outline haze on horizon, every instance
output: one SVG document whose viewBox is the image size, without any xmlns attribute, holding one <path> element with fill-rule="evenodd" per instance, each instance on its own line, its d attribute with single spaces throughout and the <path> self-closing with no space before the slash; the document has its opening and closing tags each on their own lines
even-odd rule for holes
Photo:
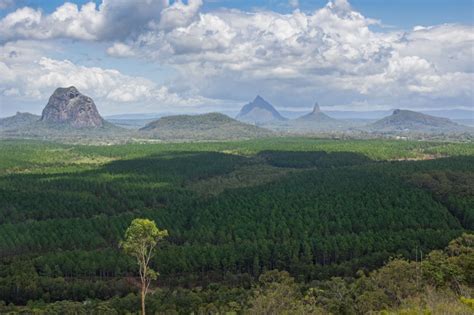
<svg viewBox="0 0 474 315">
<path fill-rule="evenodd" d="M 11 115 L 18 111 L 40 113 L 52 92 L 58 87 L 75 86 L 83 93 L 92 97 L 103 115 L 123 113 L 235 111 L 259 94 L 280 109 L 297 111 L 310 110 L 316 100 L 326 110 L 385 110 L 396 108 L 423 110 L 473 108 L 474 74 L 474 30 L 472 16 L 472 1 L 400 1 L 398 9 L 368 0 L 297 1 L 249 1 L 244 4 L 228 0 L 203 1 L 199 0 L 178 1 L 158 0 L 47 1 L 0 0 L 0 117 Z"/>
</svg>

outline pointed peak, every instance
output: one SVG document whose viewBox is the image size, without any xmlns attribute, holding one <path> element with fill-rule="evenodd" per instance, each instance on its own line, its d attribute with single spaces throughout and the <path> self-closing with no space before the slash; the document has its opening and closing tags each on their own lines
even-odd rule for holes
<svg viewBox="0 0 474 315">
<path fill-rule="evenodd" d="M 266 101 L 259 95 L 257 95 L 254 100 L 254 102 L 261 101 Z"/>
<path fill-rule="evenodd" d="M 319 113 L 321 112 L 319 104 L 316 102 L 313 108 L 313 111 L 311 112 L 315 113 Z"/>
<path fill-rule="evenodd" d="M 248 115 L 250 115 L 245 119 L 250 120 L 251 113 L 255 111 L 260 112 L 254 115 L 261 116 L 264 118 L 256 117 L 251 117 L 252 122 L 263 121 L 267 121 L 275 119 L 276 120 L 286 120 L 270 103 L 265 100 L 258 94 L 253 101 L 243 106 L 237 117 L 242 120 Z"/>
</svg>

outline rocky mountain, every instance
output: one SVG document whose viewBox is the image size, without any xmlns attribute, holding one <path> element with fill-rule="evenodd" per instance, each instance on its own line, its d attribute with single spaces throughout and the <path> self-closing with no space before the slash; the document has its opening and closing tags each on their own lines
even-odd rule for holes
<svg viewBox="0 0 474 315">
<path fill-rule="evenodd" d="M 325 123 L 330 122 L 334 122 L 337 120 L 335 119 L 330 117 L 321 111 L 318 103 L 315 103 L 314 107 L 312 112 L 300 117 L 295 120 L 299 121 L 302 121 L 318 123 L 324 122 Z"/>
<path fill-rule="evenodd" d="M 257 96 L 252 102 L 245 105 L 241 110 L 236 117 L 238 120 L 250 123 L 258 124 L 262 124 L 274 122 L 280 122 L 286 120 L 273 106 L 261 97 Z"/>
<path fill-rule="evenodd" d="M 13 116 L 2 118 L 0 120 L 0 129 L 7 130 L 12 130 L 22 128 L 40 120 L 40 116 L 25 112 L 25 113 L 18 112 Z"/>
<path fill-rule="evenodd" d="M 62 124 L 77 128 L 96 128 L 104 126 L 104 122 L 98 111 L 94 102 L 91 98 L 80 93 L 75 87 L 72 86 L 67 88 L 57 88 L 52 95 L 42 113 L 41 121 L 56 124 Z"/>
<path fill-rule="evenodd" d="M 413 111 L 396 109 L 390 116 L 381 119 L 367 126 L 372 130 L 380 132 L 398 132 L 402 131 L 409 132 L 430 132 L 434 133 L 439 132 L 462 131 L 470 128 L 458 124 L 446 118 L 437 117 Z"/>
<path fill-rule="evenodd" d="M 273 133 L 268 130 L 244 123 L 233 119 L 223 114 L 217 113 L 210 113 L 199 115 L 180 115 L 163 117 L 146 125 L 139 130 L 146 135 L 165 140 L 171 139 L 190 140 L 219 140 L 232 139 L 253 138 L 271 135 Z"/>
</svg>

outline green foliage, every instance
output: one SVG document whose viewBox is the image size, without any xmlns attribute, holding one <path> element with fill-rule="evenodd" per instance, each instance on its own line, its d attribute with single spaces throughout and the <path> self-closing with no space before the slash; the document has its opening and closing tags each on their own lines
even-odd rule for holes
<svg viewBox="0 0 474 315">
<path fill-rule="evenodd" d="M 153 221 L 146 219 L 134 219 L 125 232 L 125 239 L 119 244 L 125 253 L 134 257 L 137 259 L 142 259 L 142 257 L 152 256 L 151 255 L 158 242 L 168 235 L 167 230 L 159 230 Z"/>
<path fill-rule="evenodd" d="M 423 274 L 428 282 L 432 285 L 439 287 L 447 286 L 459 293 L 463 291 L 461 285 L 465 283 L 470 286 L 474 286 L 474 235 L 470 234 L 464 234 L 459 238 L 452 241 L 444 251 L 437 250 L 430 253 L 422 263 Z"/>
<path fill-rule="evenodd" d="M 32 141 L 1 141 L 0 149 L 0 301 L 22 305 L 42 299 L 47 305 L 61 300 L 79 301 L 108 300 L 91 304 L 107 307 L 137 311 L 136 289 L 134 258 L 118 250 L 120 241 L 133 219 L 146 217 L 169 230 L 171 235 L 161 242 L 161 248 L 150 262 L 151 268 L 160 271 L 159 289 L 153 284 L 147 307 L 155 311 L 239 312 L 247 307 L 248 290 L 254 280 L 267 270 L 288 270 L 296 287 L 280 280 L 278 288 L 254 287 L 262 307 L 276 294 L 292 288 L 292 299 L 301 301 L 295 308 L 289 304 L 289 310 L 314 308 L 315 313 L 322 307 L 335 313 L 357 313 L 402 307 L 408 296 L 415 294 L 428 285 L 438 290 L 450 290 L 469 298 L 465 291 L 473 282 L 472 240 L 468 237 L 456 240 L 445 250 L 427 254 L 430 250 L 443 248 L 452 239 L 471 229 L 473 158 L 473 144 L 443 144 L 434 142 L 321 140 L 308 138 L 270 138 L 248 141 L 201 143 L 137 144 L 102 146 L 75 146 Z M 390 257 L 403 257 L 389 262 L 385 269 L 369 273 L 388 261 Z M 420 265 L 406 260 L 419 258 L 422 250 L 424 262 Z M 366 276 L 354 277 L 360 268 Z M 442 155 L 447 157 L 431 160 L 424 160 Z M 450 304 L 460 300 L 449 298 Z M 315 290 L 307 291 L 309 283 Z"/>
<path fill-rule="evenodd" d="M 246 311 L 250 314 L 323 314 L 322 309 L 319 309 L 309 301 L 307 299 L 303 299 L 303 296 L 298 285 L 288 272 L 283 271 L 273 270 L 260 275 L 258 285 L 254 290 L 253 295 L 249 300 L 250 308 Z"/>
<path fill-rule="evenodd" d="M 125 233 L 125 239 L 119 244 L 125 253 L 135 258 L 139 267 L 139 273 L 141 284 L 141 303 L 142 315 L 146 314 L 145 310 L 146 308 L 145 299 L 152 281 L 157 279 L 158 273 L 150 267 L 150 262 L 154 254 L 154 250 L 156 247 L 158 242 L 168 235 L 167 230 L 160 231 L 156 226 L 155 222 L 147 219 L 139 219 L 137 218 L 132 221 Z"/>
<path fill-rule="evenodd" d="M 444 204 L 459 220 L 463 226 L 470 230 L 474 230 L 474 174 L 470 172 L 460 172 L 436 170 L 434 171 L 424 172 L 413 174 L 411 180 L 416 185 L 432 192 L 435 199 Z"/>
<path fill-rule="evenodd" d="M 463 289 L 462 295 L 450 289 L 450 280 L 439 287 L 432 287 L 430 279 L 425 275 L 420 277 L 417 273 L 423 269 L 423 262 L 409 261 L 402 259 L 392 259 L 384 266 L 367 274 L 360 271 L 355 278 L 351 277 L 346 278 L 336 277 L 327 280 L 310 283 L 298 283 L 288 272 L 273 270 L 262 273 L 251 289 L 242 287 L 231 287 L 221 284 L 210 284 L 204 287 L 185 288 L 181 287 L 169 288 L 155 288 L 147 301 L 147 308 L 151 314 L 218 314 L 403 314 L 471 314 L 473 309 L 472 287 L 465 279 L 458 283 Z M 139 308 L 139 296 L 133 293 L 98 300 L 82 299 L 83 302 L 64 301 L 56 302 L 44 298 L 27 301 L 26 306 L 15 306 L 0 303 L 0 312 L 12 314 L 20 313 L 59 314 L 135 314 Z M 469 266 L 459 265 L 462 260 L 474 250 L 472 234 L 465 234 L 450 243 L 443 251 L 452 259 L 445 263 L 460 266 L 462 274 L 470 272 Z M 23 265 L 24 270 L 30 269 Z"/>
<path fill-rule="evenodd" d="M 470 298 L 462 297 L 460 299 L 461 302 L 471 308 L 472 311 L 474 311 L 474 298 Z"/>
</svg>

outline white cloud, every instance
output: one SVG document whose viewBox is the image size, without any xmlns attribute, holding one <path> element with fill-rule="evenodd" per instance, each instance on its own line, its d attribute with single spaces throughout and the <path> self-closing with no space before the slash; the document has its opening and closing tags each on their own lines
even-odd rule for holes
<svg viewBox="0 0 474 315">
<path fill-rule="evenodd" d="M 474 36 L 474 27 L 454 24 L 444 24 L 442 25 L 421 28 L 417 27 L 411 32 L 404 34 L 400 40 L 395 45 L 397 49 L 401 54 L 406 56 L 410 55 L 419 56 L 428 60 L 433 63 L 438 70 L 444 72 L 463 71 L 474 72 L 474 66 L 473 58 Z"/>
<path fill-rule="evenodd" d="M 134 52 L 132 51 L 131 47 L 123 43 L 117 42 L 107 49 L 107 53 L 112 56 L 119 57 L 129 57 L 134 56 Z"/>
<path fill-rule="evenodd" d="M 0 40 L 8 40 L 20 38 L 39 39 L 46 39 L 58 37 L 68 37 L 78 39 L 92 40 L 97 38 L 97 31 L 103 23 L 103 18 L 96 9 L 94 3 L 88 3 L 84 5 L 79 9 L 76 4 L 69 3 L 65 3 L 49 16 L 44 16 L 42 12 L 28 7 L 20 8 L 4 17 L 0 22 Z"/>
<path fill-rule="evenodd" d="M 50 95 L 58 87 L 75 86 L 83 93 L 92 97 L 98 106 L 110 112 L 125 107 L 119 104 L 140 104 L 145 108 L 151 108 L 157 110 L 161 108 L 194 106 L 202 104 L 207 101 L 201 97 L 183 96 L 171 91 L 167 86 L 159 85 L 152 81 L 141 77 L 126 75 L 116 70 L 97 67 L 89 67 L 75 64 L 69 60 L 59 60 L 40 56 L 44 53 L 39 49 L 32 48 L 33 43 L 28 41 L 19 42 L 11 42 L 0 47 L 0 96 L 19 101 L 33 101 L 38 102 L 39 108 L 43 106 Z"/>
<path fill-rule="evenodd" d="M 0 22 L 0 40 L 33 39 L 69 38 L 84 40 L 101 40 L 124 39 L 142 32 L 151 28 L 167 28 L 185 25 L 188 20 L 193 18 L 202 4 L 202 0 L 191 0 L 186 4 L 179 0 L 170 5 L 168 0 L 105 0 L 98 6 L 93 2 L 89 2 L 79 7 L 75 3 L 66 2 L 49 15 L 44 15 L 40 9 L 36 10 L 28 7 L 20 8 L 4 17 Z"/>
<path fill-rule="evenodd" d="M 289 14 L 261 11 L 252 13 L 232 10 L 202 13 L 184 27 L 177 27 L 171 30 L 155 29 L 147 31 L 127 43 L 141 57 L 172 65 L 186 75 L 188 86 L 209 97 L 223 97 L 223 91 L 238 91 L 229 96 L 237 98 L 239 93 L 254 93 L 259 90 L 285 102 L 294 98 L 295 94 L 307 101 L 316 94 L 334 94 L 332 100 L 335 104 L 341 93 L 348 99 L 391 99 L 395 104 L 418 97 L 463 97 L 465 101 L 472 97 L 473 68 L 472 49 L 474 42 L 473 26 L 445 25 L 433 27 L 418 27 L 410 32 L 375 32 L 370 27 L 381 22 L 368 18 L 353 10 L 346 0 L 331 1 L 323 8 L 309 14 L 298 11 Z"/>
<path fill-rule="evenodd" d="M 202 5 L 202 0 L 189 0 L 187 5 L 180 1 L 177 1 L 170 6 L 166 7 L 161 13 L 161 17 L 159 23 L 159 29 L 166 30 L 170 30 L 178 27 L 182 27 L 188 25 L 191 20 L 195 17 L 199 10 Z"/>
<path fill-rule="evenodd" d="M 376 31 L 373 26 L 382 26 L 381 22 L 364 16 L 352 8 L 347 0 L 332 0 L 325 7 L 310 13 L 296 10 L 289 14 L 282 14 L 270 11 L 245 12 L 237 10 L 224 10 L 201 12 L 202 0 L 176 1 L 171 4 L 165 0 L 104 0 L 100 6 L 90 3 L 80 7 L 67 3 L 48 15 L 30 8 L 22 8 L 8 15 L 0 21 L 0 41 L 15 38 L 49 39 L 61 37 L 107 42 L 107 54 L 118 57 L 142 58 L 166 67 L 171 67 L 180 75 L 173 83 L 173 90 L 185 94 L 196 103 L 203 99 L 211 103 L 210 99 L 242 100 L 259 93 L 279 101 L 281 106 L 305 106 L 314 102 L 313 98 L 318 97 L 323 105 L 348 103 L 353 104 L 383 103 L 390 107 L 403 103 L 426 107 L 438 102 L 461 104 L 473 103 L 474 62 L 472 57 L 474 42 L 474 26 L 450 24 L 434 26 L 418 26 L 410 31 Z M 134 79 L 138 86 L 126 86 L 127 80 L 117 80 L 126 87 L 117 91 L 110 87 L 103 87 L 109 92 L 101 97 L 117 101 L 130 101 L 147 94 L 147 83 Z M 101 69 L 91 80 L 100 76 L 111 77 L 111 73 Z M 16 74 L 1 69 L 6 78 Z M 160 95 L 156 86 L 149 96 Z M 299 1 L 288 1 L 289 5 L 296 7 Z M 46 65 L 37 64 L 45 71 Z M 88 73 L 96 71 L 91 68 Z"/>
</svg>

